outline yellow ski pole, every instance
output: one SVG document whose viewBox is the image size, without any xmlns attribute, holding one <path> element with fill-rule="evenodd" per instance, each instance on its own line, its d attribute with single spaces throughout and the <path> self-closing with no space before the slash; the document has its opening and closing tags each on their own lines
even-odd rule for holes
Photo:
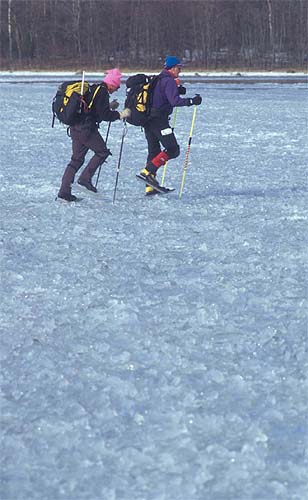
<svg viewBox="0 0 308 500">
<path fill-rule="evenodd" d="M 161 186 L 164 186 L 164 184 L 166 173 L 168 162 L 169 161 L 167 161 L 164 166 L 162 178 L 161 182 Z M 177 109 L 178 109 L 176 106 L 173 118 L 172 129 L 173 130 L 175 126 L 176 121 Z"/>
<path fill-rule="evenodd" d="M 188 147 L 187 147 L 185 159 L 183 171 L 181 184 L 179 196 L 181 198 L 183 190 L 185 180 L 186 172 L 188 165 L 190 151 L 192 139 L 192 136 L 195 122 L 197 109 L 197 107 L 195 104 L 193 115 L 191 127 L 189 136 Z"/>
</svg>

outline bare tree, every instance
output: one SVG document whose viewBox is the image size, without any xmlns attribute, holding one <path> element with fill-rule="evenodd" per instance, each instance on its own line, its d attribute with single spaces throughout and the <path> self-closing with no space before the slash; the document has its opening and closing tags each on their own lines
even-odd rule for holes
<svg viewBox="0 0 308 500">
<path fill-rule="evenodd" d="M 159 68 L 166 54 L 176 54 L 185 60 L 192 68 L 243 68 L 306 67 L 308 54 L 307 41 L 307 0 L 167 0 L 0 0 L 0 42 L 1 68 L 12 67 L 31 67 L 80 68 L 105 68 L 115 65 L 123 67 L 144 67 Z"/>
<path fill-rule="evenodd" d="M 11 8 L 12 0 L 8 0 L 7 19 L 8 32 L 9 46 L 9 60 L 12 61 L 13 50 L 12 49 L 13 45 L 12 34 L 12 19 Z"/>
</svg>

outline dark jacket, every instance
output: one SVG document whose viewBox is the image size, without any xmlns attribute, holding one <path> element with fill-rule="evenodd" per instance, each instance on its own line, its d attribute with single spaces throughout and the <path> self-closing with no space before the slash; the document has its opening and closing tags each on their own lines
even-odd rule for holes
<svg viewBox="0 0 308 500">
<path fill-rule="evenodd" d="M 179 97 L 178 87 L 174 78 L 170 74 L 168 70 L 163 70 L 160 74 L 156 85 L 154 90 L 153 97 L 152 111 L 154 116 L 158 112 L 162 114 L 170 115 L 172 112 L 174 107 L 186 106 L 190 105 L 190 98 L 183 98 Z"/>
<path fill-rule="evenodd" d="M 93 103 L 91 107 L 87 113 L 82 114 L 77 124 L 75 125 L 83 125 L 93 127 L 97 126 L 101 121 L 112 122 L 120 119 L 119 111 L 111 110 L 110 111 L 109 94 L 106 83 L 100 84 L 100 88 L 95 96 Z M 96 89 L 97 85 L 91 85 L 91 92 L 87 99 L 87 104 L 89 104 Z"/>
</svg>

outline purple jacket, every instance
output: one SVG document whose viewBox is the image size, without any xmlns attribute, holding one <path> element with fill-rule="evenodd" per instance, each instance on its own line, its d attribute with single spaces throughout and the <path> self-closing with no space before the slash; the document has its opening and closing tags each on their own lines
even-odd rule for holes
<svg viewBox="0 0 308 500">
<path fill-rule="evenodd" d="M 160 73 L 159 78 L 154 90 L 153 96 L 153 100 L 152 109 L 155 114 L 155 110 L 159 110 L 161 113 L 169 115 L 171 114 L 174 107 L 183 106 L 187 106 L 191 103 L 189 98 L 183 98 L 179 97 L 177 85 L 174 78 L 170 74 L 168 70 L 164 70 Z"/>
</svg>

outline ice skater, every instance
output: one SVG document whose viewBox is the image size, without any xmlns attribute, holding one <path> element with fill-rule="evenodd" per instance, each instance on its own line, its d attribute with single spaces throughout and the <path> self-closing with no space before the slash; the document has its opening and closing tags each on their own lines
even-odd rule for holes
<svg viewBox="0 0 308 500">
<path fill-rule="evenodd" d="M 167 56 L 165 59 L 164 68 L 159 75 L 158 80 L 154 89 L 152 106 L 149 119 L 144 127 L 145 135 L 148 147 L 148 153 L 146 167 L 142 169 L 138 177 L 147 182 L 146 191 L 147 196 L 157 192 L 154 187 L 159 185 L 156 176 L 158 169 L 162 166 L 169 160 L 178 157 L 180 153 L 180 148 L 178 144 L 173 130 L 169 124 L 169 119 L 174 107 L 200 105 L 202 101 L 201 95 L 197 95 L 192 98 L 184 98 L 179 96 L 179 90 L 176 81 L 178 79 L 182 65 L 180 59 L 174 56 Z M 162 144 L 163 150 L 161 149 Z"/>
<path fill-rule="evenodd" d="M 62 179 L 62 183 L 57 198 L 72 202 L 78 199 L 71 192 L 71 188 L 76 174 L 84 163 L 86 154 L 90 150 L 94 152 L 94 156 L 90 160 L 82 172 L 78 179 L 78 184 L 95 193 L 97 192 L 97 188 L 92 184 L 92 179 L 99 166 L 103 164 L 111 153 L 98 130 L 99 123 L 103 121 L 112 122 L 129 117 L 130 113 L 130 109 L 125 109 L 121 112 L 115 111 L 118 106 L 117 101 L 109 102 L 109 96 L 115 92 L 120 88 L 121 80 L 121 72 L 116 68 L 107 71 L 106 75 L 95 97 L 91 108 L 88 113 L 82 114 L 76 119 L 76 124 L 70 127 L 70 135 L 72 142 L 72 157 L 64 172 Z"/>
</svg>

